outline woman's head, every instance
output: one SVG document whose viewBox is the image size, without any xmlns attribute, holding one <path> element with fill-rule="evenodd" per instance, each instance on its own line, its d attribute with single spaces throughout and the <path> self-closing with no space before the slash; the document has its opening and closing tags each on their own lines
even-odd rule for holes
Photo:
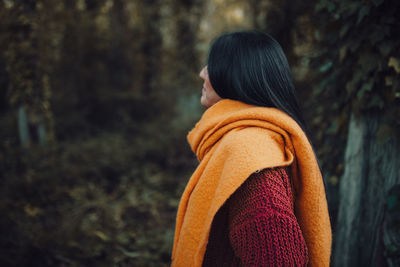
<svg viewBox="0 0 400 267">
<path fill-rule="evenodd" d="M 236 32 L 226 33 L 220 36 L 213 42 L 209 52 L 207 68 L 209 81 L 212 88 L 220 98 L 232 99 L 255 105 L 269 107 L 275 107 L 285 112 L 296 120 L 304 130 L 304 121 L 300 113 L 298 102 L 296 95 L 295 88 L 292 81 L 290 69 L 285 55 L 279 43 L 268 34 L 257 31 L 238 31 Z"/>
</svg>

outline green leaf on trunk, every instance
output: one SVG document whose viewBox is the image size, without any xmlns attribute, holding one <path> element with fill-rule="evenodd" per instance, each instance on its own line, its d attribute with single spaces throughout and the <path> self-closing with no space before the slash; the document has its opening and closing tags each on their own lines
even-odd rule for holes
<svg viewBox="0 0 400 267">
<path fill-rule="evenodd" d="M 381 4 L 385 1 L 383 0 L 372 0 L 372 1 L 375 5 L 376 6 L 382 5 Z"/>
<path fill-rule="evenodd" d="M 332 61 L 329 61 L 323 65 L 318 69 L 320 73 L 321 72 L 325 72 L 329 70 L 332 66 L 333 65 Z"/>
<path fill-rule="evenodd" d="M 374 54 L 369 52 L 364 52 L 366 53 L 360 53 L 358 63 L 359 65 L 362 69 L 364 73 L 364 75 L 377 68 L 378 67 L 377 65 L 379 61 L 380 58 Z"/>
<path fill-rule="evenodd" d="M 386 41 L 382 43 L 378 46 L 380 52 L 383 56 L 387 56 L 391 51 L 393 47 L 393 44 L 389 42 L 386 42 Z"/>
<path fill-rule="evenodd" d="M 359 12 L 358 15 L 357 25 L 361 22 L 366 15 L 369 14 L 370 10 L 370 6 L 363 6 Z"/>
<path fill-rule="evenodd" d="M 371 44 L 374 45 L 379 42 L 383 40 L 385 36 L 386 32 L 384 27 L 375 27 L 371 34 L 369 39 Z"/>
<path fill-rule="evenodd" d="M 342 27 L 341 28 L 339 34 L 339 35 L 341 39 L 345 36 L 348 31 L 350 27 L 350 24 L 346 24 Z"/>
<path fill-rule="evenodd" d="M 335 119 L 331 124 L 329 128 L 327 129 L 327 133 L 331 134 L 333 134 L 331 133 L 336 134 L 339 128 L 339 126 L 338 119 Z"/>
<path fill-rule="evenodd" d="M 373 95 L 371 100 L 368 105 L 368 107 L 374 108 L 375 107 L 379 107 L 377 108 L 383 109 L 384 105 L 384 101 L 382 99 L 379 95 L 375 94 L 376 95 Z"/>
<path fill-rule="evenodd" d="M 336 8 L 334 7 L 336 7 L 334 3 L 331 2 L 331 4 L 330 2 L 327 8 L 328 11 L 331 12 Z"/>
<path fill-rule="evenodd" d="M 357 94 L 357 99 L 361 100 L 363 97 L 365 92 L 366 91 L 362 89 L 358 91 Z"/>
<path fill-rule="evenodd" d="M 339 61 L 342 62 L 343 62 L 343 61 L 347 54 L 347 46 L 345 45 L 343 46 L 342 46 L 339 52 Z"/>
<path fill-rule="evenodd" d="M 369 82 L 363 84 L 363 90 L 370 91 L 372 90 L 373 86 L 373 82 L 370 78 Z"/>
<path fill-rule="evenodd" d="M 393 195 L 389 195 L 387 199 L 387 201 L 388 209 L 390 210 L 395 206 L 397 201 L 398 201 L 397 196 Z"/>
</svg>

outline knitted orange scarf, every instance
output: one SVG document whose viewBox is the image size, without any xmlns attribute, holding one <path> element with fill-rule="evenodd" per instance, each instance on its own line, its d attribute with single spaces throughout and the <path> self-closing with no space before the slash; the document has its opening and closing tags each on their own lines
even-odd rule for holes
<svg viewBox="0 0 400 267">
<path fill-rule="evenodd" d="M 291 165 L 291 169 L 295 196 L 295 214 L 300 226 L 308 248 L 310 262 L 308 266 L 329 266 L 329 261 L 331 249 L 331 229 L 324 187 L 321 174 L 312 149 L 307 137 L 295 121 L 285 113 L 277 109 L 253 106 L 237 101 L 224 99 L 220 101 L 208 109 L 194 128 L 188 135 L 188 140 L 200 163 L 190 179 L 182 196 L 178 209 L 172 257 L 172 266 L 201 266 L 208 240 L 209 233 L 214 216 L 218 210 L 225 202 L 253 172 L 267 168 Z"/>
</svg>

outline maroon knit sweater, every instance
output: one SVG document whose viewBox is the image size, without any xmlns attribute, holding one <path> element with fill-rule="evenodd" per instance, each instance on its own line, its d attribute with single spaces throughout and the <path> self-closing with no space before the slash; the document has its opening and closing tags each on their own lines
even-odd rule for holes
<svg viewBox="0 0 400 267">
<path fill-rule="evenodd" d="M 217 213 L 213 221 L 202 266 L 306 266 L 308 261 L 307 247 L 293 210 L 293 197 L 287 168 L 280 167 L 271 169 L 266 169 L 249 177 L 246 181 L 227 201 Z"/>
</svg>

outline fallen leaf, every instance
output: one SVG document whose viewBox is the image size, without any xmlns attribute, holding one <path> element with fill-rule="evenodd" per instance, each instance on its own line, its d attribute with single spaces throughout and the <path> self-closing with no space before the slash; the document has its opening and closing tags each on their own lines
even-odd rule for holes
<svg viewBox="0 0 400 267">
<path fill-rule="evenodd" d="M 28 205 L 25 205 L 24 210 L 26 214 L 32 217 L 36 216 L 37 215 L 41 212 L 41 209 L 39 207 L 35 207 L 30 204 L 26 204 Z"/>
</svg>

